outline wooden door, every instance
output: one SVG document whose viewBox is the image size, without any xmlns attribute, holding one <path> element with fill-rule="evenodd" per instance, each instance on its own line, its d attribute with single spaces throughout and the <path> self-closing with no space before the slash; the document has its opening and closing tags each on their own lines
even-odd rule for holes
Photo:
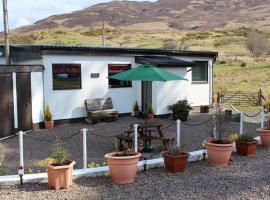
<svg viewBox="0 0 270 200">
<path fill-rule="evenodd" d="M 1 73 L 0 76 L 0 120 L 0 138 L 2 138 L 13 135 L 14 133 L 14 109 L 13 92 L 13 88 L 12 73 Z"/>
<path fill-rule="evenodd" d="M 32 106 L 31 87 L 31 74 L 29 73 L 17 73 L 16 76 L 17 97 L 17 101 L 18 121 L 18 129 L 19 131 L 23 131 L 32 130 Z"/>
</svg>

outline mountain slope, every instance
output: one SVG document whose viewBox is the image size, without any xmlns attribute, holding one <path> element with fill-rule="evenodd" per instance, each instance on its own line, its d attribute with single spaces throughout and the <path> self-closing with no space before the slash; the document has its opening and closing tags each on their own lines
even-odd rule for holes
<svg viewBox="0 0 270 200">
<path fill-rule="evenodd" d="M 114 27 L 119 27 L 128 29 L 137 24 L 146 24 L 145 29 L 149 28 L 154 21 L 157 24 L 162 24 L 165 31 L 171 23 L 176 21 L 178 28 L 189 30 L 191 29 L 206 30 L 228 27 L 233 28 L 241 26 L 270 29 L 270 0 L 186 0 L 160 0 L 152 3 L 151 2 L 121 1 L 113 1 L 108 3 L 98 4 L 82 10 L 66 14 L 52 16 L 37 22 L 33 25 L 23 27 L 18 29 L 17 31 L 26 32 L 43 29 L 62 28 L 71 28 L 79 30 L 95 26 L 99 26 L 103 22 Z M 155 28 L 159 29 L 162 27 L 157 27 Z"/>
</svg>

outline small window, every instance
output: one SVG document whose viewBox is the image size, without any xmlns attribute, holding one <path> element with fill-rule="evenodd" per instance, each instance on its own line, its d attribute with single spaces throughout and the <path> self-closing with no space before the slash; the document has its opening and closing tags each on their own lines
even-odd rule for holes
<svg viewBox="0 0 270 200">
<path fill-rule="evenodd" d="M 53 81 L 53 90 L 58 90 L 77 89 L 81 89 L 81 65 L 79 64 L 54 64 L 52 65 Z"/>
<path fill-rule="evenodd" d="M 206 61 L 195 61 L 196 65 L 193 67 L 192 68 L 192 82 L 195 83 L 208 83 L 208 62 Z"/>
<path fill-rule="evenodd" d="M 111 76 L 118 73 L 125 71 L 129 69 L 131 69 L 131 64 L 109 64 L 108 67 L 108 75 Z M 111 88 L 119 88 L 128 87 L 132 87 L 132 81 L 121 81 L 114 79 L 108 79 L 110 89 Z"/>
</svg>

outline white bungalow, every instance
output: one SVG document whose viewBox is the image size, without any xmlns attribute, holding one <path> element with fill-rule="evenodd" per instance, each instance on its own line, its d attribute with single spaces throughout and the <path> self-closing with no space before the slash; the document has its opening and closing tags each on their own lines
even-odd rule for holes
<svg viewBox="0 0 270 200">
<path fill-rule="evenodd" d="M 74 121 L 84 119 L 87 115 L 84 103 L 85 99 L 101 97 L 107 96 L 112 98 L 114 108 L 118 110 L 120 114 L 127 114 L 132 112 L 133 106 L 136 101 L 142 106 L 147 97 L 152 103 L 155 115 L 161 115 L 168 114 L 167 106 L 174 103 L 178 100 L 187 99 L 193 106 L 212 105 L 213 81 L 213 63 L 218 56 L 218 52 L 196 51 L 188 51 L 153 49 L 121 48 L 78 46 L 25 45 L 16 45 L 11 47 L 11 56 L 12 66 L 0 66 L 0 112 L 3 118 L 0 124 L 0 134 L 2 137 L 12 134 L 17 130 L 28 130 L 43 123 L 44 105 L 49 104 L 53 113 L 53 117 L 56 122 L 64 120 Z M 187 81 L 153 82 L 152 85 L 142 86 L 141 82 L 125 82 L 107 79 L 111 75 L 145 63 L 154 64 L 164 69 L 189 79 Z M 4 49 L 2 45 L 0 48 L 0 63 L 4 64 Z M 142 94 L 145 87 L 148 87 L 151 91 L 148 97 Z"/>
</svg>

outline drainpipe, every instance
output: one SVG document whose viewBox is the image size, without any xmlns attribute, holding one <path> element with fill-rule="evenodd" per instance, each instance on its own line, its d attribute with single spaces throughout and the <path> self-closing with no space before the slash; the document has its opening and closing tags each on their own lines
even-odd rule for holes
<svg viewBox="0 0 270 200">
<path fill-rule="evenodd" d="M 6 65 L 10 65 L 10 50 L 9 35 L 8 18 L 7 1 L 8 0 L 3 0 L 3 14 L 4 28 L 5 44 L 5 53 L 6 61 Z"/>
</svg>

